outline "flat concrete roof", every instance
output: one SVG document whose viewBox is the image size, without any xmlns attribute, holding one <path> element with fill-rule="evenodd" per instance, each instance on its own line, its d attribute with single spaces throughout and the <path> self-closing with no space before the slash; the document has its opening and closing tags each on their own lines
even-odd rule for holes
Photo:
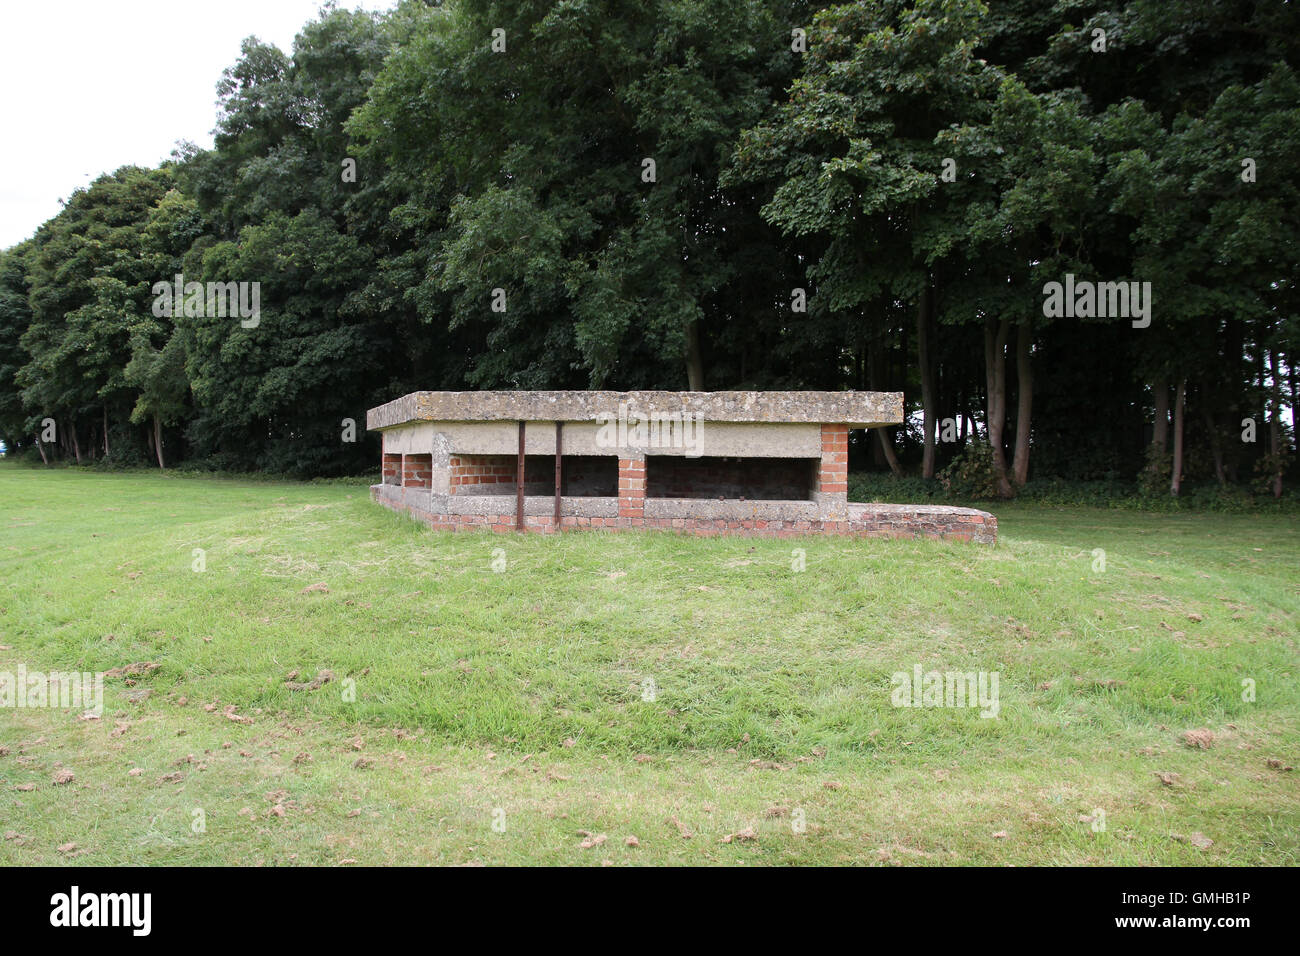
<svg viewBox="0 0 1300 956">
<path fill-rule="evenodd" d="M 626 404 L 628 412 L 646 416 L 656 413 L 698 414 L 704 422 L 845 424 L 856 428 L 903 423 L 903 394 L 899 392 L 831 391 L 729 391 L 705 392 L 641 391 L 489 391 L 467 392 L 423 391 L 409 394 L 367 412 L 367 429 L 381 430 L 416 422 L 533 421 L 595 422 L 619 415 L 620 404 Z"/>
</svg>

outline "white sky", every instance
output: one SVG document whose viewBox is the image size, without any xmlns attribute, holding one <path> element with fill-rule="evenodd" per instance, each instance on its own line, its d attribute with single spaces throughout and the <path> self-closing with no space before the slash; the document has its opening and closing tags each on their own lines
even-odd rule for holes
<svg viewBox="0 0 1300 956">
<path fill-rule="evenodd" d="M 0 202 L 0 249 L 28 238 L 41 223 L 55 215 L 74 189 L 127 163 L 149 167 L 168 157 L 177 142 L 185 139 L 209 147 L 216 116 L 216 86 L 223 69 L 237 61 L 241 41 L 250 34 L 290 52 L 295 34 L 320 10 L 320 0 L 4 0 L 0 16 Z M 395 7 L 395 0 L 341 0 L 339 7 L 375 10 Z"/>
</svg>

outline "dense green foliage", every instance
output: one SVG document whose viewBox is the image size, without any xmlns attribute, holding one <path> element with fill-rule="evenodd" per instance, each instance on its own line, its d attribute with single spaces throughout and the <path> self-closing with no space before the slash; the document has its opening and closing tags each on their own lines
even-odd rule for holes
<svg viewBox="0 0 1300 956">
<path fill-rule="evenodd" d="M 183 147 L 160 169 L 123 168 L 74 193 L 60 214 L 0 258 L 0 441 L 39 459 L 174 464 L 328 477 L 374 466 L 375 442 L 364 433 L 365 409 L 417 388 L 874 388 L 905 392 L 905 426 L 854 438 L 856 465 L 958 483 L 969 494 L 1011 495 L 1049 479 L 1116 482 L 1161 497 L 1203 484 L 1280 497 L 1293 452 L 1300 257 L 1300 12 L 1269 0 L 884 0 L 836 4 L 779 0 L 405 2 L 386 15 L 324 8 L 287 53 L 251 38 L 222 79 L 214 148 Z M 1072 275 L 1082 282 L 1150 283 L 1148 325 L 1128 315 L 1047 315 L 1046 288 Z M 259 283 L 261 310 L 254 322 L 200 308 L 157 314 L 154 283 Z"/>
</svg>

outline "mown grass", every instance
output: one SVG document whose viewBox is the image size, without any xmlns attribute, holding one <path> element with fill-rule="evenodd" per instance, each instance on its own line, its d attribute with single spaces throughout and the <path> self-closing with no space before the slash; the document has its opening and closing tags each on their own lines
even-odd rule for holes
<svg viewBox="0 0 1300 956">
<path fill-rule="evenodd" d="M 103 720 L 57 710 L 0 710 L 0 829 L 0 863 L 175 863 L 344 862 L 1196 863 L 1295 864 L 1300 858 L 1300 798 L 1295 779 L 1300 691 L 1295 680 L 1300 519 L 999 506 L 999 547 L 904 541 L 696 539 L 664 534 L 571 533 L 556 537 L 435 533 L 371 504 L 362 487 L 0 468 L 0 669 L 103 671 L 140 661 L 159 666 L 136 680 L 110 679 Z M 1000 713 L 892 707 L 890 674 L 924 669 L 999 672 Z M 1216 735 L 1211 749 L 1188 748 L 1180 735 L 1204 727 Z M 334 678 L 316 689 L 295 688 L 325 670 Z M 609 838 L 586 850 L 580 830 Z M 1105 830 L 1080 820 L 1105 810 Z"/>
</svg>

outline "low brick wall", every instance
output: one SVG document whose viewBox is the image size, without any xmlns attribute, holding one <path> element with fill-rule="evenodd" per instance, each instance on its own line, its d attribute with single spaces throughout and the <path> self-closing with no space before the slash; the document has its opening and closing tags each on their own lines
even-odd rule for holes
<svg viewBox="0 0 1300 956">
<path fill-rule="evenodd" d="M 996 544 L 998 519 L 991 514 L 973 509 L 924 505 L 848 504 L 846 520 L 821 520 L 810 515 L 781 517 L 781 510 L 774 506 L 767 517 L 744 517 L 730 509 L 728 517 L 707 517 L 710 501 L 703 499 L 658 499 L 684 513 L 695 512 L 693 517 L 645 517 L 645 508 L 620 502 L 618 515 L 564 515 L 561 529 L 604 529 L 609 530 L 658 529 L 704 536 L 725 535 L 793 538 L 816 533 L 868 538 L 924 538 Z M 371 485 L 371 498 L 390 509 L 409 515 L 437 529 L 512 532 L 517 528 L 514 507 L 494 509 L 492 513 L 450 513 L 443 509 L 445 499 L 389 486 Z M 539 497 L 526 498 L 525 529 L 546 534 L 556 531 L 552 512 L 554 499 Z M 645 481 L 631 467 L 623 473 L 624 482 Z M 608 499 L 572 499 L 589 502 L 594 512 Z M 802 514 L 808 510 L 809 502 L 788 502 Z"/>
<path fill-rule="evenodd" d="M 517 463 L 515 457 L 503 455 L 453 455 L 450 459 L 450 485 L 452 494 L 464 493 L 464 489 L 474 486 L 498 484 L 511 486 L 504 492 L 513 493 L 517 475 Z M 530 479 L 526 472 L 525 481 Z"/>
</svg>

